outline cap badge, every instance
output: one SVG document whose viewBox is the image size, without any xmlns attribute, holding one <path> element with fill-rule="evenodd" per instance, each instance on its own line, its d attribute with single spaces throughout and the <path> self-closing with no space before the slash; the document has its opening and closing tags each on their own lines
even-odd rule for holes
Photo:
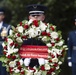
<svg viewBox="0 0 76 75">
<path fill-rule="evenodd" d="M 36 9 L 37 7 L 38 6 L 34 6 L 32 7 Z"/>
</svg>

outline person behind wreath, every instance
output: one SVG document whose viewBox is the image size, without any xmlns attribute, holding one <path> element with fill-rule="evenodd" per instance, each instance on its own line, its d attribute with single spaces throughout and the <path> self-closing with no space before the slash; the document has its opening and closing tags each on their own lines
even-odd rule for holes
<svg viewBox="0 0 76 75">
<path fill-rule="evenodd" d="M 33 5 L 29 5 L 25 8 L 28 10 L 29 14 L 29 20 L 39 20 L 44 21 L 45 19 L 45 14 L 44 16 L 45 10 L 48 8 L 46 6 L 37 4 L 31 4 Z M 24 60 L 25 66 L 35 67 L 33 66 L 39 67 L 39 65 L 41 65 L 45 63 L 45 60 L 42 58 L 37 58 L 39 59 L 31 58 L 33 59 L 29 58 L 25 58 Z M 25 41 L 24 40 L 23 44 L 28 45 L 37 45 L 44 46 L 45 45 L 42 41 L 38 39 L 38 40 L 33 39 L 29 39 Z M 31 31 L 31 33 L 32 33 L 32 32 Z"/>
<path fill-rule="evenodd" d="M 74 16 L 74 25 L 75 23 L 74 30 L 70 32 L 69 31 L 68 38 L 68 66 L 71 67 L 72 67 L 72 75 L 76 75 L 76 16 Z"/>
<path fill-rule="evenodd" d="M 9 31 L 11 26 L 5 23 L 4 24 L 5 12 L 4 8 L 0 8 L 0 56 L 3 54 L 2 49 L 3 51 L 2 44 L 5 38 L 8 34 L 8 30 Z M 2 62 L 0 62 L 0 75 L 7 75 L 6 68 L 4 67 L 2 67 Z"/>
</svg>

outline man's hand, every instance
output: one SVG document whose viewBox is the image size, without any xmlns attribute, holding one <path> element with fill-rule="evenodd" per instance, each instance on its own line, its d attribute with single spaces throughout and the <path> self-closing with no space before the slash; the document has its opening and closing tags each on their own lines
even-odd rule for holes
<svg viewBox="0 0 76 75">
<path fill-rule="evenodd" d="M 72 62 L 68 62 L 68 66 L 71 67 L 72 67 Z"/>
<path fill-rule="evenodd" d="M 38 58 L 38 61 L 40 66 L 44 64 L 45 64 L 45 59 L 41 58 Z"/>
<path fill-rule="evenodd" d="M 24 64 L 25 66 L 29 66 L 30 60 L 30 58 L 25 58 L 24 60 Z"/>
</svg>

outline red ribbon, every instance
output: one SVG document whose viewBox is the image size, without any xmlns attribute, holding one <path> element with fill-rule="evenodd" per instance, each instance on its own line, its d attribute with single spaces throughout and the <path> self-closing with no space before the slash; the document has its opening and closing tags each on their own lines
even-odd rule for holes
<svg viewBox="0 0 76 75">
<path fill-rule="evenodd" d="M 22 45 L 19 51 L 19 53 L 22 59 L 23 58 L 48 58 L 48 47 L 46 46 L 42 46 L 30 45 Z"/>
</svg>

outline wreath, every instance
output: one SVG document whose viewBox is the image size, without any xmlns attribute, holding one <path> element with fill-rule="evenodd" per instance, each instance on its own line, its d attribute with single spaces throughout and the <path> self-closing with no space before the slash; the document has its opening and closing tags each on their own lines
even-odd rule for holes
<svg viewBox="0 0 76 75">
<path fill-rule="evenodd" d="M 56 28 L 56 26 L 52 24 L 41 22 L 43 21 L 37 20 L 33 20 L 35 21 L 31 20 L 27 21 L 28 20 L 24 20 L 18 24 L 16 28 L 14 27 L 13 26 L 9 33 L 9 35 L 2 44 L 3 48 L 3 54 L 0 59 L 1 62 L 2 60 L 3 66 L 6 66 L 7 70 L 10 74 L 11 75 L 58 75 L 58 74 L 60 71 L 60 65 L 63 63 L 67 48 L 66 44 L 65 46 L 64 44 L 64 40 L 62 38 L 61 31 L 57 31 Z M 24 62 L 21 57 L 19 53 L 20 48 L 24 40 L 30 39 L 28 38 L 33 38 L 40 39 L 45 43 L 48 48 L 48 57 L 45 64 L 38 67 L 34 66 L 32 69 L 29 65 L 28 67 L 24 65 Z"/>
</svg>

